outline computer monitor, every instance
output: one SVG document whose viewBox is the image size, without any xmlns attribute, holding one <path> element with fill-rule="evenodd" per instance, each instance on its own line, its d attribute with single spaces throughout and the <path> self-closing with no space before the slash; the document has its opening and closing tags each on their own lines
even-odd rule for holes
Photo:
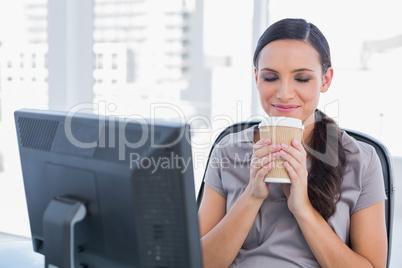
<svg viewBox="0 0 402 268">
<path fill-rule="evenodd" d="M 33 250 L 45 255 L 45 267 L 144 267 L 202 267 L 199 231 L 195 195 L 190 137 L 190 127 L 186 124 L 159 122 L 152 120 L 63 112 L 23 109 L 15 112 L 15 119 L 23 178 L 33 244 Z"/>
</svg>

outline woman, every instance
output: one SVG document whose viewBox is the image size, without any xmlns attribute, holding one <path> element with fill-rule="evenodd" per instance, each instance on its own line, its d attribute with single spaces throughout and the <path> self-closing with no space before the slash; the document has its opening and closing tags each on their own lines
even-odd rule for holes
<svg viewBox="0 0 402 268">
<path fill-rule="evenodd" d="M 262 107 L 268 116 L 285 116 L 301 119 L 305 128 L 302 144 L 295 140 L 290 144 L 272 144 L 270 139 L 260 140 L 257 126 L 225 137 L 213 151 L 205 180 L 206 186 L 199 213 L 202 250 L 205 267 L 386 267 L 387 245 L 384 204 L 385 195 L 380 162 L 373 148 L 355 140 L 339 129 L 335 122 L 317 109 L 320 94 L 328 90 L 333 77 L 328 43 L 318 28 L 302 19 L 285 19 L 272 24 L 260 38 L 254 55 L 255 79 Z M 277 157 L 282 157 L 291 180 L 291 185 L 268 183 L 263 180 Z"/>
</svg>

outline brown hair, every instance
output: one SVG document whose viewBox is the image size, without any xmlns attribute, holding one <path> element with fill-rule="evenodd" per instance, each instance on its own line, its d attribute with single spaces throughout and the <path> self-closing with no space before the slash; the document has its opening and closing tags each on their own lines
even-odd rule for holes
<svg viewBox="0 0 402 268">
<path fill-rule="evenodd" d="M 311 166 L 308 177 L 308 194 L 310 201 L 315 209 L 320 213 L 326 221 L 336 212 L 336 205 L 341 197 L 342 184 L 346 163 L 346 159 L 345 150 L 342 144 L 342 133 L 340 129 L 333 119 L 317 109 L 315 112 L 315 121 L 314 129 L 306 147 L 311 162 Z"/>
<path fill-rule="evenodd" d="M 263 48 L 269 43 L 273 41 L 280 40 L 297 40 L 304 41 L 308 43 L 314 47 L 320 56 L 320 60 L 323 73 L 324 75 L 327 71 L 328 67 L 331 67 L 331 61 L 330 50 L 329 45 L 325 37 L 322 33 L 314 24 L 306 22 L 304 19 L 292 19 L 283 19 L 274 23 L 266 29 L 259 39 L 254 53 L 253 62 L 255 67 L 258 67 L 258 62 L 260 53 Z"/>
</svg>

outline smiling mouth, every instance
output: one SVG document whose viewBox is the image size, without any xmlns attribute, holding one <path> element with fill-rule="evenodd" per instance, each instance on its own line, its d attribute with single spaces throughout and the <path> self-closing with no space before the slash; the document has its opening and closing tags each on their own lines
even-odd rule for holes
<svg viewBox="0 0 402 268">
<path fill-rule="evenodd" d="M 274 104 L 272 105 L 277 111 L 282 112 L 291 112 L 295 110 L 301 106 L 295 105 L 276 105 Z"/>
</svg>

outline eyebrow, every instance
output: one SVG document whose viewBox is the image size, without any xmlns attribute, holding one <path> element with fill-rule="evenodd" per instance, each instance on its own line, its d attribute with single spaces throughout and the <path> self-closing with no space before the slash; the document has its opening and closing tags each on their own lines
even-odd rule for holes
<svg viewBox="0 0 402 268">
<path fill-rule="evenodd" d="M 313 70 L 306 68 L 298 68 L 300 69 L 296 69 L 291 72 L 292 73 L 300 72 L 305 71 L 314 72 Z M 265 67 L 267 68 L 260 69 L 262 70 L 271 71 L 269 72 L 279 73 L 279 72 L 273 69 L 269 68 Z"/>
</svg>

